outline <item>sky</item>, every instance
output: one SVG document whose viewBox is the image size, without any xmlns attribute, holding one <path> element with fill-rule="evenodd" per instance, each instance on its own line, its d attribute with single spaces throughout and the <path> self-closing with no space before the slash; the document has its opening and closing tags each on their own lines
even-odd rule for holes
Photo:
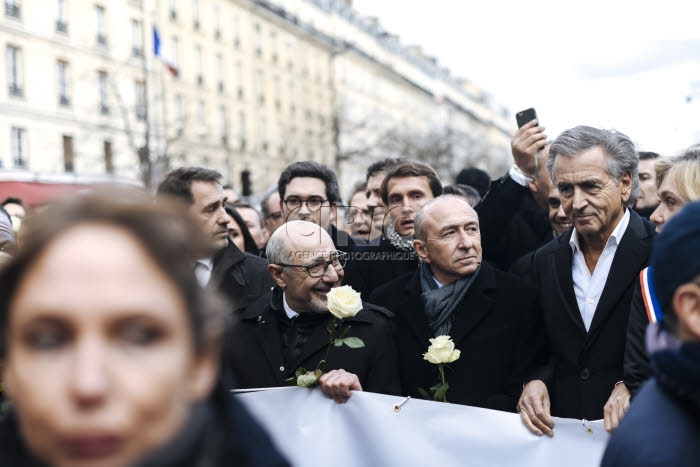
<svg viewBox="0 0 700 467">
<path fill-rule="evenodd" d="M 700 0 L 654 2 L 622 0 L 588 0 L 576 3 L 557 0 L 504 1 L 500 0 L 354 0 L 354 8 L 363 15 L 378 17 L 385 30 L 398 35 L 403 45 L 420 45 L 426 54 L 434 56 L 456 76 L 470 80 L 492 95 L 497 102 L 510 110 L 515 131 L 515 112 L 534 106 L 549 138 L 554 139 L 562 130 L 582 124 L 619 131 L 628 135 L 641 151 L 654 151 L 671 157 L 700 139 Z"/>
</svg>

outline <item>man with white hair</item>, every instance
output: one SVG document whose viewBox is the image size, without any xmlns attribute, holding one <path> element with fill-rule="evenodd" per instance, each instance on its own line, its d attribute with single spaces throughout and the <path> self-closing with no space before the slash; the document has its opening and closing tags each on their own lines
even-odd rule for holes
<svg viewBox="0 0 700 467">
<path fill-rule="evenodd" d="M 273 290 L 254 303 L 241 317 L 234 331 L 232 340 L 234 359 L 232 371 L 243 388 L 284 386 L 293 378 L 300 367 L 310 371 L 320 369 L 325 372 L 319 381 L 322 391 L 339 402 L 346 402 L 354 389 L 390 394 L 399 394 L 399 389 L 395 348 L 389 319 L 391 314 L 385 309 L 357 300 L 361 309 L 357 314 L 339 320 L 329 311 L 327 293 L 341 285 L 347 258 L 345 253 L 337 250 L 328 232 L 316 223 L 295 220 L 276 230 L 268 242 L 267 249 L 269 271 L 276 283 Z M 347 345 L 329 345 L 332 338 L 357 337 L 364 343 L 358 348 Z"/>
</svg>

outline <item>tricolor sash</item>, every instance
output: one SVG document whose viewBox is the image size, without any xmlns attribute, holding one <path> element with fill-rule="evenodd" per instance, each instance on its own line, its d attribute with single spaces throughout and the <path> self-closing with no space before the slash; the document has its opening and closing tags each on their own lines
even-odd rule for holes
<svg viewBox="0 0 700 467">
<path fill-rule="evenodd" d="M 642 295 L 648 319 L 650 323 L 657 323 L 663 319 L 663 312 L 655 292 L 653 284 L 653 272 L 652 267 L 648 267 L 639 272 L 640 282 Z"/>
</svg>

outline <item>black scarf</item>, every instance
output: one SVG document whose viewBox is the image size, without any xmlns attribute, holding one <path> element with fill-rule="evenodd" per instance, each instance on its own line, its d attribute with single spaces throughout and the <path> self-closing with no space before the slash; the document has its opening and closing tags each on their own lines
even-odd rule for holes
<svg viewBox="0 0 700 467">
<path fill-rule="evenodd" d="M 454 311 L 461 302 L 474 281 L 473 280 L 478 275 L 481 266 L 472 274 L 464 277 L 450 284 L 438 287 L 427 263 L 420 262 L 420 279 L 423 299 L 425 307 L 425 311 L 428 322 L 435 336 L 446 335 L 450 334 L 453 318 Z"/>
</svg>

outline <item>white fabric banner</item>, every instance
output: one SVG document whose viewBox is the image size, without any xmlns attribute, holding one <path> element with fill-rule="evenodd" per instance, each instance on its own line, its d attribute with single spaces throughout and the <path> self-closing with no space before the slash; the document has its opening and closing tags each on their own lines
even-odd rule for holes
<svg viewBox="0 0 700 467">
<path fill-rule="evenodd" d="M 397 413 L 393 407 L 405 399 L 375 393 L 355 392 L 346 404 L 338 404 L 323 395 L 320 391 L 292 387 L 246 393 L 237 395 L 265 426 L 279 447 L 296 467 L 439 466 L 524 466 L 543 467 L 547 466 L 590 467 L 599 465 L 608 437 L 602 422 L 555 418 L 554 438 L 538 437 L 529 433 L 515 414 L 479 408 L 414 399 L 408 400 Z"/>
</svg>

